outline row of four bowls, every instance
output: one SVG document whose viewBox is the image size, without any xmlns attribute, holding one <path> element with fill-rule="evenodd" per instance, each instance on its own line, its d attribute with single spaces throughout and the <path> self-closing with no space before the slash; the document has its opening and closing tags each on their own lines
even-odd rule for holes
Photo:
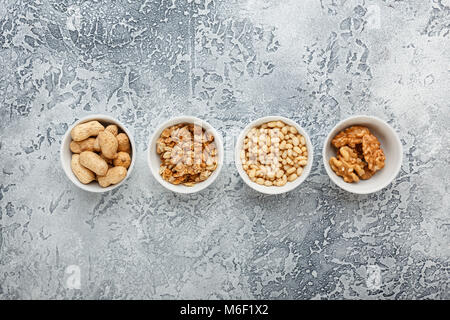
<svg viewBox="0 0 450 320">
<path fill-rule="evenodd" d="M 402 146 L 397 134 L 391 126 L 377 117 L 360 115 L 351 117 L 340 122 L 331 130 L 325 140 L 322 152 L 323 164 L 328 175 L 333 182 L 342 189 L 352 193 L 361 194 L 367 194 L 379 191 L 389 185 L 399 173 L 402 161 Z M 307 132 L 293 120 L 280 116 L 270 116 L 257 119 L 248 124 L 242 131 L 237 140 L 233 159 L 240 176 L 248 186 L 262 193 L 269 194 L 281 194 L 292 190 L 299 186 L 309 176 L 313 163 L 313 146 Z M 201 191 L 213 183 L 220 173 L 224 160 L 224 151 L 222 135 L 206 121 L 192 116 L 181 116 L 170 119 L 158 127 L 152 134 L 148 144 L 147 159 L 149 167 L 155 179 L 163 186 L 169 190 L 179 193 L 193 193 Z M 67 131 L 62 141 L 60 155 L 62 168 L 70 181 L 83 190 L 90 192 L 106 192 L 118 187 L 131 175 L 136 159 L 137 150 L 133 136 L 123 123 L 108 115 L 97 114 L 87 116 L 75 122 Z M 247 174 L 243 169 L 239 155 L 248 132 L 253 128 L 271 121 L 281 121 L 290 126 L 295 127 L 300 134 L 305 137 L 308 154 L 308 162 L 299 178 L 282 186 L 264 186 L 251 181 Z M 126 178 L 119 183 L 105 188 L 100 187 L 95 181 L 88 184 L 82 184 L 76 177 L 70 168 L 72 153 L 69 146 L 71 141 L 71 131 L 75 126 L 95 119 L 104 125 L 115 124 L 122 131 L 128 135 L 131 146 L 131 164 L 128 170 Z M 159 173 L 161 161 L 156 151 L 156 143 L 164 129 L 180 123 L 193 123 L 200 125 L 214 136 L 218 153 L 218 165 L 216 169 L 208 179 L 193 186 L 175 185 L 164 180 Z M 386 163 L 384 168 L 369 180 L 362 180 L 356 183 L 347 183 L 332 170 L 329 164 L 329 159 L 334 156 L 336 152 L 330 142 L 335 135 L 346 128 L 355 125 L 365 126 L 378 137 L 386 156 Z"/>
</svg>

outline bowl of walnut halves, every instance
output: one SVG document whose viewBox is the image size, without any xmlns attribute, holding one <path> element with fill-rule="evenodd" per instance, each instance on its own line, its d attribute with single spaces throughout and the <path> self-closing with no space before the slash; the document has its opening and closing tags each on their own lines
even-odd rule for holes
<svg viewBox="0 0 450 320">
<path fill-rule="evenodd" d="M 358 194 L 367 194 L 379 191 L 389 185 L 399 173 L 403 157 L 402 144 L 395 130 L 383 120 L 372 116 L 354 116 L 338 123 L 327 136 L 323 149 L 323 162 L 328 175 L 335 184 L 346 191 Z"/>
<path fill-rule="evenodd" d="M 210 124 L 205 121 L 195 117 L 187 116 L 180 116 L 169 120 L 161 125 L 153 134 L 149 142 L 148 151 L 148 164 L 152 173 L 155 178 L 161 185 L 170 190 L 179 193 L 194 193 L 204 189 L 210 185 L 218 176 L 222 167 L 224 155 L 222 137 Z"/>
</svg>

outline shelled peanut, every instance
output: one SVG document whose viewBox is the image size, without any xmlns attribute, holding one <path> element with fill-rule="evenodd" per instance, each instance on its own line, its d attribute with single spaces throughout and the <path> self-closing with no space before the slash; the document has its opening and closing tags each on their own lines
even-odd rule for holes
<svg viewBox="0 0 450 320">
<path fill-rule="evenodd" d="M 308 152 L 305 139 L 297 130 L 294 126 L 288 125 L 281 121 L 272 121 L 253 128 L 248 133 L 244 140 L 240 156 L 242 167 L 249 177 L 251 181 L 264 186 L 284 186 L 287 182 L 292 182 L 302 175 L 303 169 L 308 164 Z"/>
<path fill-rule="evenodd" d="M 119 131 L 117 125 L 111 124 L 106 127 L 98 121 L 93 120 L 76 126 L 71 130 L 72 140 L 70 144 L 70 149 L 72 153 L 71 169 L 81 183 L 86 184 L 96 180 L 101 187 L 104 187 L 121 182 L 127 176 L 127 170 L 131 163 L 131 147 L 128 136 L 124 133 Z"/>
</svg>

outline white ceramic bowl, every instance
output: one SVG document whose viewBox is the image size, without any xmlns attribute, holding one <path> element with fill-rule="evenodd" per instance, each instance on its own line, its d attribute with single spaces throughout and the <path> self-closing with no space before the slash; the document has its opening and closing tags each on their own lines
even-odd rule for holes
<svg viewBox="0 0 450 320">
<path fill-rule="evenodd" d="M 70 127 L 69 127 L 62 140 L 60 152 L 60 158 L 62 167 L 69 180 L 78 187 L 86 191 L 98 193 L 110 191 L 121 185 L 130 175 L 134 166 L 136 155 L 135 143 L 133 137 L 126 127 L 121 122 L 114 118 L 106 115 L 98 114 L 87 116 L 77 121 Z M 72 153 L 70 149 L 70 142 L 72 141 L 70 132 L 76 125 L 93 120 L 97 120 L 105 126 L 111 124 L 117 125 L 120 131 L 126 133 L 130 141 L 131 147 L 131 163 L 127 171 L 127 177 L 117 184 L 104 188 L 102 187 L 95 181 L 88 184 L 82 184 L 74 174 L 71 169 L 71 163 Z"/>
<path fill-rule="evenodd" d="M 279 194 L 291 191 L 300 185 L 307 177 L 311 171 L 313 160 L 313 147 L 308 134 L 306 132 L 302 127 L 292 120 L 281 116 L 268 116 L 253 121 L 246 126 L 239 136 L 235 148 L 235 164 L 239 174 L 246 184 L 255 190 L 267 194 Z M 292 182 L 287 182 L 285 185 L 280 187 L 276 186 L 263 186 L 251 181 L 247 174 L 242 167 L 240 155 L 244 140 L 248 133 L 252 128 L 271 121 L 278 121 L 278 120 L 295 127 L 300 134 L 305 137 L 308 154 L 308 162 L 303 171 L 301 176 Z"/>
<path fill-rule="evenodd" d="M 354 116 L 340 122 L 333 128 L 326 138 L 323 149 L 323 162 L 327 173 L 332 181 L 341 188 L 349 192 L 357 194 L 367 194 L 376 192 L 388 186 L 395 178 L 398 174 L 402 164 L 403 154 L 401 141 L 393 128 L 384 121 L 376 117 L 370 116 L 362 116 Z M 341 131 L 353 125 L 359 125 L 367 127 L 378 139 L 386 157 L 385 163 L 385 167 L 378 172 L 368 180 L 361 180 L 356 183 L 346 183 L 341 177 L 337 176 L 330 166 L 329 161 L 331 157 L 336 156 L 337 151 L 331 143 L 332 139 Z"/>
<path fill-rule="evenodd" d="M 213 183 L 218 176 L 223 166 L 224 152 L 222 136 L 207 122 L 198 118 L 190 116 L 181 116 L 170 119 L 159 126 L 152 135 L 149 141 L 147 153 L 148 155 L 147 159 L 149 167 L 155 179 L 164 187 L 174 192 L 186 194 L 198 192 L 206 188 Z M 180 123 L 193 123 L 202 126 L 206 131 L 211 133 L 214 137 L 214 139 L 218 153 L 218 165 L 216 169 L 207 180 L 196 184 L 190 187 L 182 185 L 174 185 L 164 180 L 159 173 L 161 161 L 159 156 L 156 151 L 156 143 L 164 129 Z"/>
</svg>

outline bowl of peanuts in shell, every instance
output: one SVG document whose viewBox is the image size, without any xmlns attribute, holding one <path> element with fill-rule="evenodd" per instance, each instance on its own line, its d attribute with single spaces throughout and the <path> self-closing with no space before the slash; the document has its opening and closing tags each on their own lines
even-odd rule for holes
<svg viewBox="0 0 450 320">
<path fill-rule="evenodd" d="M 279 194 L 291 191 L 300 185 L 307 177 L 311 170 L 313 159 L 313 146 L 306 131 L 293 120 L 279 116 L 268 116 L 253 121 L 246 126 L 238 138 L 235 150 L 235 161 L 236 167 L 241 177 L 247 185 L 257 191 L 267 194 Z"/>
<path fill-rule="evenodd" d="M 162 186 L 171 191 L 179 193 L 186 194 L 198 192 L 206 188 L 213 183 L 218 176 L 222 168 L 224 155 L 222 136 L 210 124 L 203 120 L 192 116 L 180 116 L 171 119 L 160 125 L 151 136 L 148 146 L 147 155 L 148 164 L 153 176 Z"/>
<path fill-rule="evenodd" d="M 96 193 L 106 192 L 116 188 L 124 182 L 131 173 L 135 162 L 135 143 L 131 134 L 128 130 L 121 122 L 114 118 L 106 115 L 96 114 L 84 117 L 75 122 L 67 131 L 64 136 L 61 143 L 60 158 L 63 169 L 70 181 L 83 190 Z"/>
<path fill-rule="evenodd" d="M 332 129 L 325 140 L 323 148 L 323 163 L 327 173 L 331 180 L 342 189 L 355 194 L 368 194 L 376 192 L 386 187 L 393 181 L 400 171 L 403 158 L 403 151 L 401 142 L 395 130 L 384 121 L 376 117 L 360 115 L 351 117 L 340 122 Z"/>
</svg>

